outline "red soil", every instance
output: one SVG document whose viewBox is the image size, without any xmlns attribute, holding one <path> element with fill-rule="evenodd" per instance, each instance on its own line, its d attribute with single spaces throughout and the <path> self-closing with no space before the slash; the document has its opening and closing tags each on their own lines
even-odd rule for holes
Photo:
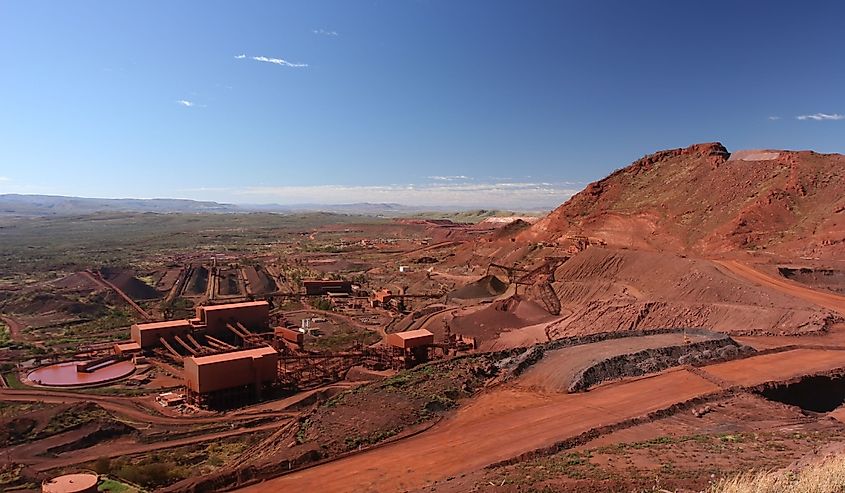
<svg viewBox="0 0 845 493">
<path fill-rule="evenodd" d="M 845 223 L 840 212 L 845 208 L 845 156 L 836 154 L 823 155 L 808 151 L 775 151 L 777 158 L 769 159 L 771 155 L 751 154 L 735 160 L 727 160 L 729 154 L 721 144 L 711 143 L 660 152 L 647 156 L 599 181 L 590 185 L 520 236 L 519 240 L 557 242 L 567 235 L 581 235 L 598 238 L 611 245 L 653 250 L 692 251 L 707 254 L 753 248 L 766 248 L 792 257 L 803 256 L 841 258 L 845 252 Z"/>
<path fill-rule="evenodd" d="M 749 359 L 725 362 L 704 367 L 703 371 L 708 374 L 741 386 L 752 386 L 767 382 L 783 381 L 801 375 L 820 373 L 834 369 L 845 368 L 845 350 L 797 349 L 788 352 L 759 355 Z"/>
<path fill-rule="evenodd" d="M 751 282 L 759 284 L 789 295 L 835 311 L 845 316 L 845 296 L 812 289 L 784 279 L 771 276 L 742 263 L 735 261 L 718 261 L 717 263 L 728 269 L 733 273 Z"/>
<path fill-rule="evenodd" d="M 100 273 L 103 278 L 128 296 L 134 300 L 142 300 L 159 298 L 160 294 L 156 289 L 137 278 L 131 272 L 118 269 L 101 269 Z"/>
<path fill-rule="evenodd" d="M 241 491 L 279 491 L 289 489 L 304 491 L 403 491 L 424 486 L 432 481 L 479 468 L 555 442 L 593 428 L 666 407 L 683 400 L 717 390 L 713 384 L 686 372 L 678 371 L 618 386 L 609 386 L 584 394 L 565 394 L 547 397 L 510 389 L 500 389 L 481 396 L 473 403 L 459 410 L 453 418 L 418 436 L 366 452 L 260 483 Z M 583 411 L 601 407 L 601 413 Z"/>
<path fill-rule="evenodd" d="M 54 287 L 85 291 L 95 291 L 103 289 L 101 285 L 93 280 L 88 276 L 81 272 L 77 272 L 72 274 L 71 274 L 50 283 Z"/>
<path fill-rule="evenodd" d="M 496 491 L 511 493 L 526 491 L 559 491 L 591 493 L 601 491 L 666 491 L 689 493 L 709 491 L 713 480 L 749 470 L 771 470 L 794 466 L 798 460 L 811 460 L 842 448 L 845 426 L 820 415 L 808 415 L 798 408 L 777 403 L 751 394 L 745 393 L 710 401 L 710 412 L 697 416 L 689 412 L 680 412 L 652 421 L 613 432 L 557 454 L 508 466 L 481 471 L 437 484 L 435 488 L 425 490 L 443 493 L 461 493 L 467 491 L 486 491 L 492 482 Z M 836 417 L 834 412 L 826 415 Z"/>
<path fill-rule="evenodd" d="M 765 250 L 773 260 L 791 261 L 801 257 L 836 259 L 845 258 L 845 195 L 845 156 L 789 151 L 740 152 L 732 159 L 722 144 L 712 143 L 654 153 L 592 184 L 534 225 L 461 247 L 448 264 L 478 271 L 493 262 L 531 269 L 548 258 L 582 252 L 555 270 L 552 284 L 566 315 L 548 328 L 552 337 L 598 332 L 672 326 L 700 327 L 737 334 L 748 333 L 785 334 L 824 331 L 843 319 L 840 301 L 782 280 L 762 279 L 759 274 L 742 272 L 736 263 L 716 264 L 708 260 L 687 258 L 690 254 L 702 257 L 734 255 L 738 251 Z"/>
<path fill-rule="evenodd" d="M 449 322 L 452 332 L 471 337 L 475 337 L 481 342 L 494 339 L 504 331 L 552 320 L 556 318 L 534 302 L 514 296 L 507 299 L 494 301 L 480 309 L 469 309 L 453 317 Z M 436 327 L 437 323 L 433 321 L 432 325 Z"/>
<path fill-rule="evenodd" d="M 668 333 L 639 337 L 612 339 L 592 344 L 575 346 L 547 351 L 539 362 L 533 365 L 520 376 L 518 385 L 526 389 L 541 392 L 567 392 L 569 387 L 581 371 L 598 362 L 619 355 L 632 353 L 646 349 L 685 344 L 685 338 L 683 333 Z M 693 343 L 709 339 L 710 335 L 690 333 L 686 335 L 686 340 Z"/>
<path fill-rule="evenodd" d="M 564 307 L 573 313 L 551 326 L 551 332 L 559 336 L 643 328 L 676 327 L 701 327 L 735 334 L 752 333 L 786 334 L 819 331 L 830 328 L 840 317 L 821 306 L 829 308 L 835 305 L 814 304 L 818 299 L 832 300 L 835 294 L 819 293 L 787 281 L 779 281 L 783 285 L 789 285 L 789 289 L 778 288 L 776 280 L 762 284 L 755 278 L 737 276 L 725 267 L 735 263 L 715 263 L 710 260 L 685 258 L 674 254 L 591 247 L 562 264 L 555 272 L 554 288 Z"/>
<path fill-rule="evenodd" d="M 171 290 L 179 278 L 182 272 L 183 268 L 171 268 L 166 270 L 160 278 L 156 286 L 159 291 L 167 291 Z"/>
<path fill-rule="evenodd" d="M 0 319 L 6 324 L 9 329 L 10 333 L 10 338 L 13 340 L 22 340 L 22 333 L 26 326 L 13 318 L 8 316 L 2 316 Z"/>
<path fill-rule="evenodd" d="M 433 481 L 466 472 L 540 448 L 604 425 L 608 425 L 656 411 L 693 398 L 719 391 L 720 387 L 683 369 L 675 369 L 654 376 L 602 385 L 587 393 L 567 394 L 526 392 L 514 386 L 500 387 L 480 396 L 472 403 L 458 410 L 454 417 L 415 437 L 274 479 L 243 489 L 247 491 L 278 491 L 289 487 L 310 491 L 400 491 L 423 487 Z M 845 367 L 845 351 L 796 350 L 778 354 L 759 356 L 703 368 L 708 372 L 727 380 L 727 384 L 756 386 L 772 380 L 785 380 L 815 371 L 824 372 Z"/>
</svg>

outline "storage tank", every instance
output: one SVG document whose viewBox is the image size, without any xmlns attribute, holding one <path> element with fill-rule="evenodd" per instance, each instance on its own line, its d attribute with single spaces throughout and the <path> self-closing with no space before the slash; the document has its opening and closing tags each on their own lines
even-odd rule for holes
<svg viewBox="0 0 845 493">
<path fill-rule="evenodd" d="M 99 479 L 98 475 L 90 473 L 78 473 L 65 475 L 42 481 L 42 493 L 96 493 L 98 489 L 98 483 Z"/>
</svg>

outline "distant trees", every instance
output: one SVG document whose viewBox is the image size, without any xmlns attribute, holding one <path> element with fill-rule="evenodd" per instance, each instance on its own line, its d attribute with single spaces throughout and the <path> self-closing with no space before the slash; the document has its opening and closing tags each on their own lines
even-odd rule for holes
<svg viewBox="0 0 845 493">
<path fill-rule="evenodd" d="M 320 310 L 324 310 L 327 311 L 332 310 L 333 307 L 331 302 L 327 299 L 323 298 L 321 298 L 314 302 L 314 307 Z"/>
<path fill-rule="evenodd" d="M 99 457 L 95 462 L 93 467 L 94 471 L 101 475 L 105 475 L 111 473 L 111 462 L 110 458 L 106 457 Z"/>
</svg>

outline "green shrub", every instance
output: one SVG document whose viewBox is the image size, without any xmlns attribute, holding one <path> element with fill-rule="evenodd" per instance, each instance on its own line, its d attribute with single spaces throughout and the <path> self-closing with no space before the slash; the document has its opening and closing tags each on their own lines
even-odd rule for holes
<svg viewBox="0 0 845 493">
<path fill-rule="evenodd" d="M 95 462 L 93 467 L 94 471 L 101 475 L 109 474 L 111 471 L 111 462 L 110 458 L 106 457 L 99 457 Z"/>
</svg>

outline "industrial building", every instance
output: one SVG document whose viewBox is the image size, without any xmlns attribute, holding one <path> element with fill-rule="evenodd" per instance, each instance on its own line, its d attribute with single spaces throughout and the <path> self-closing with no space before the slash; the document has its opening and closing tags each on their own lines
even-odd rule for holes
<svg viewBox="0 0 845 493">
<path fill-rule="evenodd" d="M 434 334 L 425 329 L 417 329 L 417 330 L 388 334 L 384 340 L 387 345 L 393 348 L 395 352 L 400 353 L 400 357 L 406 369 L 429 360 L 429 349 L 434 346 Z"/>
<path fill-rule="evenodd" d="M 370 301 L 371 307 L 388 307 L 395 295 L 391 290 L 387 289 L 381 289 L 372 293 Z"/>
<path fill-rule="evenodd" d="M 136 346 L 145 351 L 163 346 L 167 347 L 175 343 L 184 347 L 186 338 L 188 342 L 197 337 L 203 338 L 207 337 L 227 339 L 232 333 L 229 325 L 236 326 L 242 334 L 242 327 L 250 331 L 265 332 L 269 330 L 269 303 L 265 301 L 248 302 L 196 307 L 196 317 L 188 320 L 177 320 L 148 323 L 133 324 L 130 331 L 132 342 L 115 344 L 115 352 L 135 352 Z"/>
<path fill-rule="evenodd" d="M 279 353 L 270 346 L 261 347 L 211 355 L 186 357 L 184 361 L 184 372 L 189 401 L 197 405 L 216 407 L 228 407 L 260 397 L 264 388 L 272 385 L 277 381 Z"/>
<path fill-rule="evenodd" d="M 239 323 L 250 329 L 254 329 L 260 332 L 269 330 L 269 304 L 266 300 L 218 305 L 202 306 L 196 307 L 196 318 L 188 320 L 193 327 L 205 329 L 206 333 L 217 337 L 228 333 L 227 324 Z"/>
<path fill-rule="evenodd" d="M 129 356 L 140 353 L 142 350 L 142 346 L 137 342 L 133 341 L 129 342 L 115 343 L 113 346 L 113 350 L 116 356 Z"/>
<path fill-rule="evenodd" d="M 302 282 L 306 295 L 312 295 L 316 296 L 327 295 L 331 293 L 341 293 L 352 294 L 352 282 L 344 280 L 306 280 Z"/>
<path fill-rule="evenodd" d="M 187 320 L 174 320 L 170 321 L 136 324 L 131 325 L 130 336 L 132 341 L 139 345 L 143 351 L 155 347 L 160 346 L 160 338 L 169 338 L 185 336 L 193 330 L 194 326 Z"/>
<path fill-rule="evenodd" d="M 292 343 L 301 348 L 304 343 L 304 338 L 305 334 L 300 331 L 285 327 L 276 327 L 274 330 L 274 335 L 277 339 L 281 339 L 288 342 Z"/>
</svg>

